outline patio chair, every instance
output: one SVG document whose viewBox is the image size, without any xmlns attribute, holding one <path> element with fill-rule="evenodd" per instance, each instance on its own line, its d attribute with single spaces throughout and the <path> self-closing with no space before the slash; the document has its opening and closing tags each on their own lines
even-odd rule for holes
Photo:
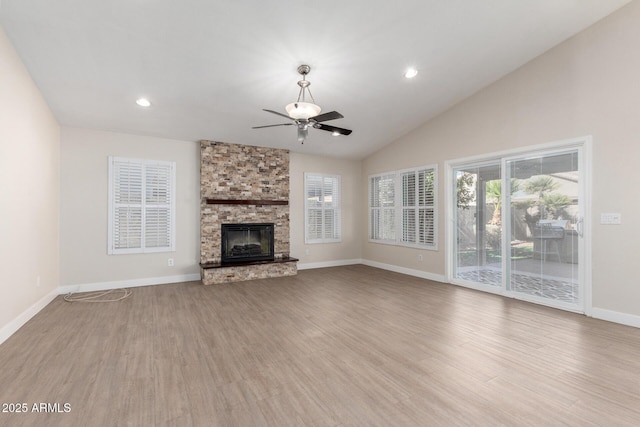
<svg viewBox="0 0 640 427">
<path fill-rule="evenodd" d="M 541 256 L 543 261 L 546 261 L 547 254 L 551 252 L 557 256 L 558 262 L 562 262 L 561 253 L 560 249 L 565 235 L 565 231 L 563 227 L 557 226 L 550 223 L 543 222 L 545 223 L 538 222 L 535 226 L 531 228 L 533 240 L 539 240 L 539 253 Z"/>
</svg>

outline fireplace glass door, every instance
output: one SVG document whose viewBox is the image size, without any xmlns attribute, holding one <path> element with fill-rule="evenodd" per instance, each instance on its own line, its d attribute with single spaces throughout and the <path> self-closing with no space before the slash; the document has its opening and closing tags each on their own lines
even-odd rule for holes
<svg viewBox="0 0 640 427">
<path fill-rule="evenodd" d="M 222 243 L 221 247 L 222 251 L 221 258 L 222 263 L 228 263 L 270 260 L 274 260 L 274 224 L 266 223 L 264 224 L 222 224 Z"/>
</svg>

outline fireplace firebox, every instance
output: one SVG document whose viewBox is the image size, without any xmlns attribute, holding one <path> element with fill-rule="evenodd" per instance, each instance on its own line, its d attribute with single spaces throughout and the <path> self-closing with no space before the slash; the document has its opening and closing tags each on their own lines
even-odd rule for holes
<svg viewBox="0 0 640 427">
<path fill-rule="evenodd" d="M 243 224 L 222 224 L 221 261 L 223 264 L 228 263 L 237 263 L 259 261 L 274 261 L 274 223 L 245 223 Z"/>
</svg>

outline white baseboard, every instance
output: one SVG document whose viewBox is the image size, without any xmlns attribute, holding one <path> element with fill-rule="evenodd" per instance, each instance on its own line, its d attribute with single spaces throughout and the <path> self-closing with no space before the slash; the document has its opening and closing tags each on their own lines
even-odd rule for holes
<svg viewBox="0 0 640 427">
<path fill-rule="evenodd" d="M 1 344 L 22 327 L 26 323 L 46 306 L 58 296 L 58 289 L 55 289 L 43 297 L 17 317 L 0 329 L 0 344 Z"/>
<path fill-rule="evenodd" d="M 426 279 L 444 283 L 447 283 L 444 275 L 436 274 L 419 270 L 412 269 L 389 264 L 382 263 L 375 261 L 363 259 L 362 264 L 369 266 L 404 274 L 412 276 Z"/>
<path fill-rule="evenodd" d="M 128 288 L 133 287 L 157 285 L 201 280 L 200 272 L 195 274 L 190 274 L 171 276 L 149 278 L 117 281 L 82 284 L 62 286 L 58 288 L 58 294 L 62 295 L 70 293 L 100 291 L 104 290 Z"/>
<path fill-rule="evenodd" d="M 595 318 L 621 324 L 638 328 L 640 328 L 640 316 L 625 313 L 604 309 L 594 307 L 591 310 L 591 316 Z"/>
<path fill-rule="evenodd" d="M 334 267 L 341 266 L 363 264 L 362 259 L 352 259 L 348 260 L 342 260 L 321 262 L 309 263 L 298 263 L 297 270 L 302 270 L 320 268 Z"/>
</svg>

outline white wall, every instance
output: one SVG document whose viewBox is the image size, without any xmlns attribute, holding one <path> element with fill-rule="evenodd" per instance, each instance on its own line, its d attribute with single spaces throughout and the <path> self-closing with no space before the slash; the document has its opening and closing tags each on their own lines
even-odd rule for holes
<svg viewBox="0 0 640 427">
<path fill-rule="evenodd" d="M 19 317 L 34 306 L 48 303 L 59 283 L 59 170 L 60 128 L 47 105 L 0 26 L 0 343 L 24 322 Z"/>
<path fill-rule="evenodd" d="M 299 268 L 317 267 L 331 265 L 335 265 L 361 259 L 362 228 L 360 224 L 363 217 L 360 196 L 362 191 L 361 170 L 361 162 L 358 161 L 308 155 L 297 153 L 290 153 L 290 253 L 292 257 L 299 258 Z M 310 172 L 341 175 L 342 242 L 338 243 L 305 244 L 304 235 L 304 176 L 305 172 Z"/>
<path fill-rule="evenodd" d="M 182 278 L 190 279 L 199 274 L 200 156 L 199 143 L 111 132 L 63 127 L 61 147 L 61 245 L 60 275 L 61 286 L 85 285 L 82 289 L 90 289 L 92 285 L 103 284 L 108 285 L 114 282 L 131 282 L 131 286 L 138 284 L 178 281 Z M 108 187 L 108 159 L 110 155 L 124 157 L 172 161 L 176 162 L 177 199 L 176 204 L 176 251 L 164 253 L 117 255 L 107 255 Z M 175 259 L 173 268 L 166 265 L 169 258 Z"/>
<path fill-rule="evenodd" d="M 363 163 L 363 181 L 369 174 L 437 162 L 439 166 L 439 252 L 424 251 L 424 263 L 416 265 L 415 250 L 368 243 L 363 246 L 363 258 L 409 268 L 418 268 L 436 274 L 444 275 L 444 161 L 469 156 L 588 135 L 593 135 L 593 231 L 593 306 L 601 311 L 629 315 L 637 321 L 640 317 L 640 287 L 638 283 L 637 261 L 640 224 L 636 217 L 640 211 L 638 163 L 640 159 L 640 56 L 637 51 L 640 44 L 640 2 L 635 1 L 510 74 L 409 134 L 367 158 Z M 618 212 L 622 214 L 622 226 L 601 225 L 597 222 L 602 212 Z M 362 204 L 366 207 L 366 195 L 362 196 Z M 366 220 L 362 231 L 366 237 Z"/>
</svg>

